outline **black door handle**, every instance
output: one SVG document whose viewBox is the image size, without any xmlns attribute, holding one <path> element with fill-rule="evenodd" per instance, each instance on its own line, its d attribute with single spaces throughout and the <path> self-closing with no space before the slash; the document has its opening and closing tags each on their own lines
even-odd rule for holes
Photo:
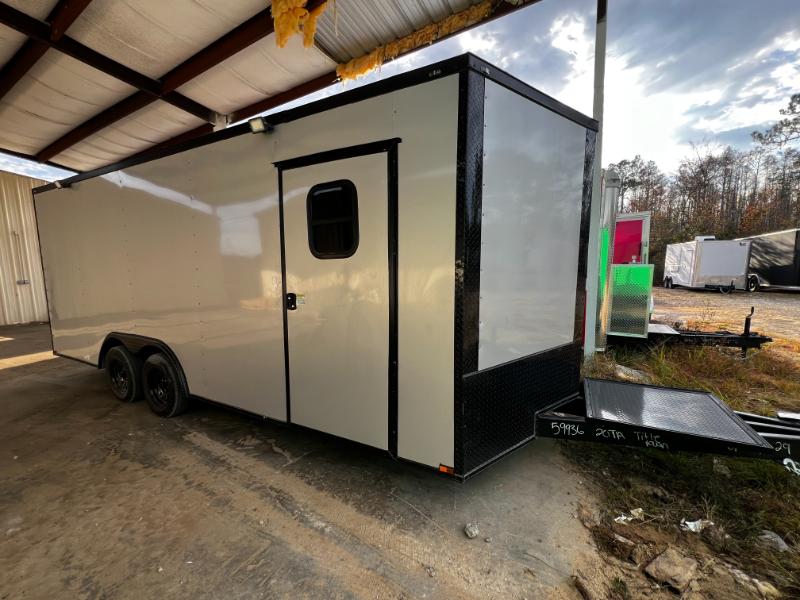
<svg viewBox="0 0 800 600">
<path fill-rule="evenodd" d="M 297 298 L 295 293 L 287 293 L 286 298 L 286 306 L 287 310 L 297 310 Z"/>
</svg>

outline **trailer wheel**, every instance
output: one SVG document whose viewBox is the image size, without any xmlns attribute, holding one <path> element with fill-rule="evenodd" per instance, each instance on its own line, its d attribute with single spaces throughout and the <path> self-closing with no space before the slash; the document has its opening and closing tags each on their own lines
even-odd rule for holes
<svg viewBox="0 0 800 600">
<path fill-rule="evenodd" d="M 758 291 L 760 287 L 760 283 L 758 277 L 754 275 L 752 275 L 748 278 L 747 289 L 750 292 L 754 292 Z"/>
<path fill-rule="evenodd" d="M 671 289 L 674 287 L 673 282 L 671 277 L 668 277 L 664 279 L 663 286 L 664 288 Z"/>
<path fill-rule="evenodd" d="M 156 353 L 147 358 L 142 369 L 142 380 L 145 398 L 151 410 L 156 414 L 163 417 L 172 417 L 182 413 L 188 408 L 188 398 L 181 385 L 177 370 L 169 359 L 160 353 Z"/>
<path fill-rule="evenodd" d="M 142 369 L 142 364 L 140 359 L 129 351 L 123 346 L 115 346 L 109 350 L 105 358 L 104 363 L 106 374 L 112 393 L 120 400 L 124 402 L 132 402 L 140 400 L 142 396 L 142 388 L 140 376 Z"/>
</svg>

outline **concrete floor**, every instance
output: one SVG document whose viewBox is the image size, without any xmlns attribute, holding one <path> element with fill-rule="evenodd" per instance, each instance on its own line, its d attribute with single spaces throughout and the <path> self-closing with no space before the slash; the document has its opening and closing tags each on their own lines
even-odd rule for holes
<svg viewBox="0 0 800 600">
<path fill-rule="evenodd" d="M 396 462 L 384 453 L 327 436 L 272 423 L 198 402 L 189 413 L 171 420 L 158 419 L 144 404 L 121 404 L 107 390 L 103 371 L 50 355 L 47 325 L 0 328 L 0 574 L 0 598 L 371 598 L 580 598 L 569 582 L 571 573 L 594 562 L 596 554 L 582 525 L 574 516 L 578 501 L 588 501 L 585 490 L 551 441 L 536 441 L 462 485 L 430 471 Z M 481 536 L 469 541 L 462 532 L 466 522 L 477 522 Z"/>
</svg>

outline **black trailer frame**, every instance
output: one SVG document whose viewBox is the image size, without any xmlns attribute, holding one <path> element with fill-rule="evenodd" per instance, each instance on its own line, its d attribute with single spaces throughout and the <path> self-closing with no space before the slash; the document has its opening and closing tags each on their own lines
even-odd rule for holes
<svg viewBox="0 0 800 600">
<path fill-rule="evenodd" d="M 765 336 L 751 330 L 751 320 L 754 313 L 754 307 L 751 307 L 750 313 L 745 317 L 743 332 L 739 334 L 724 330 L 710 332 L 695 330 L 678 329 L 659 323 L 649 323 L 648 338 L 636 338 L 625 336 L 608 335 L 609 338 L 613 338 L 614 344 L 636 344 L 647 343 L 656 344 L 679 343 L 697 346 L 715 346 L 740 348 L 743 359 L 747 356 L 748 349 L 760 349 L 762 345 L 773 341 L 771 337 Z"/>
</svg>

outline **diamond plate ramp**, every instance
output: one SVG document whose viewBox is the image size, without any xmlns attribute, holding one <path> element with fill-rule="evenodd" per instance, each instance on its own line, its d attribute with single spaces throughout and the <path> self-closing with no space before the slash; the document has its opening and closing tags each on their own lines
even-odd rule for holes
<svg viewBox="0 0 800 600">
<path fill-rule="evenodd" d="M 587 378 L 584 383 L 587 418 L 614 426 L 640 427 L 669 434 L 715 440 L 728 443 L 768 449 L 772 449 L 771 445 L 758 434 L 726 405 L 710 393 Z"/>
</svg>

